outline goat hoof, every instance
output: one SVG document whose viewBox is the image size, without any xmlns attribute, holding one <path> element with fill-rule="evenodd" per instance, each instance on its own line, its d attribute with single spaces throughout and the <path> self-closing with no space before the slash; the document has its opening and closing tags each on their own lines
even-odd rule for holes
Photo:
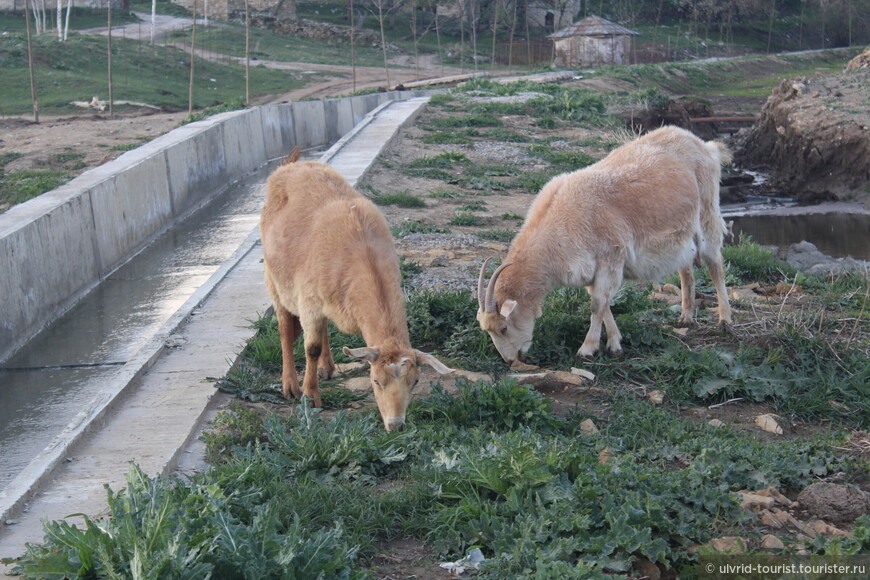
<svg viewBox="0 0 870 580">
<path fill-rule="evenodd" d="M 681 318 L 674 327 L 681 328 L 697 328 L 699 325 L 697 321 L 693 319 L 683 319 Z"/>
<path fill-rule="evenodd" d="M 724 335 L 734 335 L 733 328 L 730 322 L 722 320 L 718 323 L 719 331 Z"/>
<path fill-rule="evenodd" d="M 320 380 L 327 380 L 332 379 L 335 373 L 335 366 L 328 368 L 318 367 L 318 376 Z"/>
</svg>

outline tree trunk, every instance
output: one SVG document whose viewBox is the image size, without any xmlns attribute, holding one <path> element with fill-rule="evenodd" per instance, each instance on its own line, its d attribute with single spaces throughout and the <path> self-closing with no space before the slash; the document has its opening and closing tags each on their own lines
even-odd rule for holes
<svg viewBox="0 0 870 580">
<path fill-rule="evenodd" d="M 27 4 L 25 7 L 26 25 L 28 52 L 28 62 L 33 111 L 34 115 L 34 122 L 39 124 L 39 119 L 37 95 L 33 65 L 32 46 L 32 42 L 30 20 L 30 8 L 31 10 L 30 0 L 26 0 Z"/>
<path fill-rule="evenodd" d="M 192 7 L 192 14 L 193 24 L 191 41 L 190 62 L 189 96 L 189 103 L 188 114 L 191 114 L 193 110 L 194 90 L 195 66 L 195 49 L 196 31 L 197 5 L 196 0 L 193 0 Z"/>
</svg>

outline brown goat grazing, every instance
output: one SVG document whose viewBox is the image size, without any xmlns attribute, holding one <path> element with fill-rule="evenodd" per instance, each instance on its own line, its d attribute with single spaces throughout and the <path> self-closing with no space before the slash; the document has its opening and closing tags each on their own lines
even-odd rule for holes
<svg viewBox="0 0 870 580">
<path fill-rule="evenodd" d="M 699 257 L 706 265 L 717 292 L 719 323 L 731 323 L 731 312 L 725 285 L 721 248 L 726 227 L 719 210 L 719 185 L 721 165 L 730 161 L 730 152 L 719 142 L 704 142 L 688 131 L 674 127 L 663 127 L 612 151 L 606 158 L 582 170 L 554 177 L 539 193 L 502 266 L 494 274 L 485 288 L 484 279 L 487 261 L 481 269 L 478 288 L 479 311 L 477 317 L 505 361 L 512 362 L 531 347 L 535 321 L 541 314 L 541 305 L 546 295 L 558 287 L 586 287 L 591 297 L 591 326 L 577 355 L 592 356 L 599 348 L 602 321 L 607 331 L 607 350 L 614 355 L 621 354 L 621 337 L 609 305 L 624 279 L 656 280 L 678 270 L 682 288 L 681 325 L 693 325 L 695 284 L 692 265 Z"/>
<path fill-rule="evenodd" d="M 325 378 L 333 376 L 335 366 L 328 342 L 327 323 L 330 319 L 345 333 L 362 334 L 367 347 L 354 349 L 344 348 L 345 354 L 369 362 L 371 380 L 377 404 L 387 430 L 403 427 L 406 410 L 418 377 L 418 365 L 426 364 L 443 374 L 451 371 L 433 356 L 411 348 L 405 310 L 398 259 L 387 223 L 375 205 L 357 192 L 330 166 L 317 162 L 296 162 L 299 152 L 294 150 L 289 159 L 271 175 L 267 183 L 267 197 L 260 222 L 265 268 L 265 282 L 278 319 L 283 359 L 282 385 L 284 397 L 306 395 L 319 408 L 318 374 Z M 295 369 L 293 345 L 300 333 L 304 334 L 306 368 L 301 392 Z"/>
</svg>

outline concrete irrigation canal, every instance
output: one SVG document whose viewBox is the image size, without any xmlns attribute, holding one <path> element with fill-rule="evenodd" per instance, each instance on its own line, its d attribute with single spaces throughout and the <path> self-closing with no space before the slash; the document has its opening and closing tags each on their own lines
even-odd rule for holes
<svg viewBox="0 0 870 580">
<path fill-rule="evenodd" d="M 132 460 L 150 475 L 172 472 L 203 421 L 215 388 L 206 378 L 225 375 L 251 331 L 251 319 L 267 307 L 257 226 L 265 181 L 276 161 L 297 145 L 307 150 L 306 157 L 326 161 L 354 185 L 403 124 L 410 122 L 428 101 L 421 93 L 398 92 L 341 99 L 275 105 L 227 114 L 182 127 L 0 217 L 0 386 L 0 557 L 22 554 L 25 543 L 42 540 L 41 519 L 57 520 L 73 513 L 99 514 L 105 507 L 105 484 L 119 490 Z"/>
</svg>

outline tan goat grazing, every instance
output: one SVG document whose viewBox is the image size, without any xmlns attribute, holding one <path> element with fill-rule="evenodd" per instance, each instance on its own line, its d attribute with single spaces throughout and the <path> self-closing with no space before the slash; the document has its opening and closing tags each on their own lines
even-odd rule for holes
<svg viewBox="0 0 870 580">
<path fill-rule="evenodd" d="M 535 321 L 541 314 L 541 305 L 546 295 L 558 287 L 585 287 L 591 296 L 591 326 L 577 355 L 592 356 L 599 348 L 602 321 L 607 331 L 607 350 L 614 355 L 621 354 L 621 336 L 609 306 L 624 279 L 656 280 L 678 270 L 682 288 L 680 324 L 693 325 L 695 284 L 692 264 L 700 258 L 705 263 L 717 291 L 719 323 L 731 323 L 731 312 L 725 285 L 721 248 L 726 227 L 719 210 L 719 185 L 721 165 L 730 161 L 730 152 L 719 142 L 704 142 L 688 131 L 674 127 L 663 127 L 612 151 L 606 158 L 586 168 L 553 178 L 539 193 L 502 266 L 496 270 L 486 287 L 484 280 L 487 261 L 481 269 L 478 288 L 479 311 L 477 317 L 505 361 L 512 362 L 531 347 Z"/>
<path fill-rule="evenodd" d="M 387 223 L 375 205 L 357 192 L 330 166 L 317 162 L 298 162 L 298 149 L 267 181 L 267 197 L 260 222 L 265 268 L 265 282 L 277 316 L 283 356 L 282 386 L 284 397 L 306 395 L 319 408 L 318 374 L 327 379 L 336 371 L 327 336 L 327 321 L 331 320 L 345 333 L 362 334 L 367 347 L 354 349 L 344 348 L 345 354 L 368 362 L 375 398 L 387 431 L 403 427 L 406 410 L 419 374 L 418 364 L 426 364 L 443 374 L 451 371 L 433 356 L 411 348 L 400 278 L 399 262 Z M 304 336 L 306 367 L 301 392 L 295 369 L 293 344 L 301 332 Z"/>
</svg>

